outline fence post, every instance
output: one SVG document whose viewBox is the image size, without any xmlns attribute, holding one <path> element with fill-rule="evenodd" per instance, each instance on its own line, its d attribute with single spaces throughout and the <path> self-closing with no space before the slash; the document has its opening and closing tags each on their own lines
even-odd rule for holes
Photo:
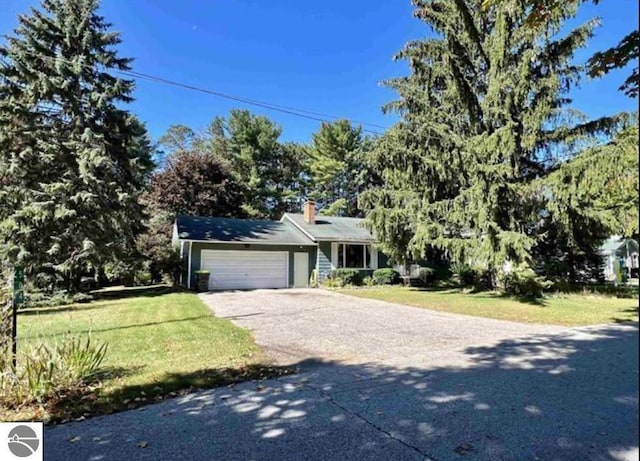
<svg viewBox="0 0 640 461">
<path fill-rule="evenodd" d="M 20 266 L 15 266 L 14 270 L 13 285 L 12 310 L 12 329 L 11 333 L 12 349 L 12 361 L 13 367 L 15 370 L 17 363 L 17 314 L 18 306 L 24 302 L 24 268 Z"/>
</svg>

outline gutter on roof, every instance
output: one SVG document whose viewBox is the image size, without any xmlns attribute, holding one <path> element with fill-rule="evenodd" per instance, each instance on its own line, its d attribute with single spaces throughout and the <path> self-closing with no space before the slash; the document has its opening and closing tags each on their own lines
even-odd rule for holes
<svg viewBox="0 0 640 461">
<path fill-rule="evenodd" d="M 339 237 L 336 237 L 332 238 L 318 238 L 317 241 L 320 242 L 336 242 L 341 243 L 345 242 L 350 243 L 377 243 L 377 239 L 359 239 Z"/>
</svg>

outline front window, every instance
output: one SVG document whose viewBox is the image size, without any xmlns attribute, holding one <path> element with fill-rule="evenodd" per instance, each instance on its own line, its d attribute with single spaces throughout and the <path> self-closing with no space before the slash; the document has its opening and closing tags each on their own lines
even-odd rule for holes
<svg viewBox="0 0 640 461">
<path fill-rule="evenodd" d="M 357 244 L 337 243 L 337 256 L 336 267 L 341 268 L 345 268 L 366 269 L 371 267 L 371 245 L 361 244 Z"/>
</svg>

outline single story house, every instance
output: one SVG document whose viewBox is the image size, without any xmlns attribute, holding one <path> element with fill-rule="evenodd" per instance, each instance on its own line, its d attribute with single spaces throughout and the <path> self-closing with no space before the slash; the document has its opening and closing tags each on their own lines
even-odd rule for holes
<svg viewBox="0 0 640 461">
<path fill-rule="evenodd" d="M 605 281 L 616 281 L 616 269 L 615 265 L 618 264 L 621 271 L 626 274 L 627 278 L 638 278 L 639 256 L 639 247 L 638 242 L 633 239 L 625 238 L 618 236 L 613 236 L 606 240 L 600 248 L 600 253 L 603 259 Z"/>
<path fill-rule="evenodd" d="M 315 202 L 306 201 L 303 214 L 285 214 L 280 221 L 271 221 L 213 217 L 178 216 L 174 224 L 173 243 L 179 248 L 186 267 L 183 276 L 183 284 L 188 288 L 195 287 L 195 271 L 200 270 L 210 270 L 209 286 L 210 290 L 304 287 L 308 286 L 314 270 L 318 280 L 323 280 L 333 268 L 354 268 L 365 272 L 388 266 L 387 257 L 376 250 L 374 237 L 363 225 L 363 219 L 342 217 L 316 216 Z"/>
</svg>

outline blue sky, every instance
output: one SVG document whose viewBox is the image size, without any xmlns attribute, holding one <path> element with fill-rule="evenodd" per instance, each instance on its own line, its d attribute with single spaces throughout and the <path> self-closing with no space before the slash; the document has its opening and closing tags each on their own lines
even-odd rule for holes
<svg viewBox="0 0 640 461">
<path fill-rule="evenodd" d="M 392 55 L 410 40 L 425 37 L 428 33 L 427 26 L 412 17 L 411 1 L 330 0 L 311 2 L 296 0 L 103 0 L 102 12 L 122 35 L 121 55 L 135 58 L 134 70 L 225 93 L 386 126 L 394 124 L 395 116 L 382 114 L 380 107 L 394 98 L 394 93 L 380 85 L 381 80 L 407 73 L 406 63 L 392 61 Z M 146 123 L 153 138 L 157 138 L 172 124 L 184 124 L 196 129 L 204 128 L 214 116 L 227 114 L 230 109 L 240 107 L 268 116 L 283 128 L 282 140 L 307 141 L 318 126 L 317 122 L 155 83 L 140 81 L 135 92 L 136 101 L 131 108 Z M 588 48 L 579 52 L 575 59 L 582 63 L 595 51 L 614 45 L 633 28 L 638 28 L 638 2 L 634 0 L 602 0 L 598 6 L 588 3 L 583 6 L 575 24 L 600 15 L 602 22 Z M 583 87 L 574 92 L 575 107 L 594 117 L 625 110 L 637 110 L 637 103 L 616 90 L 629 71 L 616 71 L 599 80 L 583 82 Z M 4 6 L 0 10 L 0 35 L 8 34 L 16 24 L 16 15 L 37 2 L 26 0 L 1 0 Z"/>
</svg>

